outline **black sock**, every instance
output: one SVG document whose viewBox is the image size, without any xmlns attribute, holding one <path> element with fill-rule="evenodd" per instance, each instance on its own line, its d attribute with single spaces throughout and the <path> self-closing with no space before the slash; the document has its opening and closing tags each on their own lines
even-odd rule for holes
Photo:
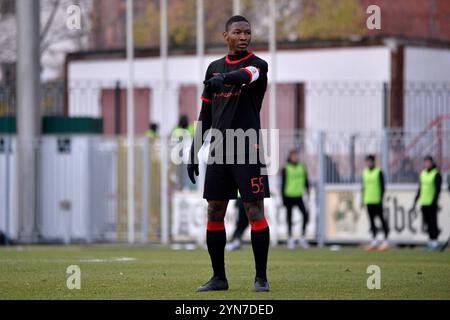
<svg viewBox="0 0 450 320">
<path fill-rule="evenodd" d="M 213 269 L 214 273 L 214 276 L 224 280 L 226 277 L 225 273 L 224 254 L 226 242 L 226 230 L 212 231 L 207 230 L 206 238 L 208 250 L 210 256 Z"/>
<path fill-rule="evenodd" d="M 269 227 L 268 227 L 258 231 L 251 230 L 251 236 L 252 246 L 254 255 L 256 271 L 256 277 L 260 278 L 267 279 L 266 271 L 267 267 L 268 251 L 269 250 L 270 234 Z"/>
</svg>

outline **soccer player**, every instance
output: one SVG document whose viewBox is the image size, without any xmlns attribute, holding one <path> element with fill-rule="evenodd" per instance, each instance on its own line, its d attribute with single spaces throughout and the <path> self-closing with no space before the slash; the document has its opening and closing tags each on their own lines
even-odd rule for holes
<svg viewBox="0 0 450 320">
<path fill-rule="evenodd" d="M 298 206 L 303 216 L 302 235 L 299 242 L 304 249 L 308 249 L 309 245 L 305 238 L 306 229 L 309 219 L 309 214 L 305 207 L 303 200 L 303 196 L 305 192 L 309 195 L 309 185 L 307 172 L 304 164 L 299 162 L 298 154 L 296 150 L 291 150 L 289 154 L 287 163 L 282 172 L 282 189 L 283 203 L 286 208 L 288 228 L 288 242 L 287 244 L 289 249 L 295 249 L 295 240 L 292 236 L 292 210 L 294 206 Z"/>
<path fill-rule="evenodd" d="M 362 183 L 362 197 L 363 207 L 365 204 L 369 216 L 372 235 L 372 241 L 366 248 L 366 250 L 373 250 L 377 249 L 382 251 L 389 250 L 389 245 L 388 241 L 389 229 L 383 213 L 383 198 L 385 190 L 384 176 L 382 171 L 379 167 L 375 166 L 375 155 L 368 155 L 366 158 L 366 167 L 363 172 Z M 377 239 L 377 232 L 378 230 L 375 221 L 376 217 L 380 220 L 384 233 L 384 242 L 380 245 Z"/>
<path fill-rule="evenodd" d="M 206 239 L 213 270 L 213 277 L 196 291 L 228 290 L 228 283 L 225 272 L 224 255 L 226 236 L 224 219 L 229 199 L 236 199 L 239 190 L 251 227 L 251 238 L 256 270 L 256 275 L 253 290 L 257 292 L 270 291 L 266 273 L 270 237 L 268 224 L 264 212 L 264 198 L 270 197 L 268 176 L 263 174 L 264 160 L 259 157 L 261 145 L 259 134 L 257 135 L 257 143 L 246 142 L 245 151 L 240 153 L 233 147 L 234 152 L 229 152 L 228 148 L 223 148 L 223 163 L 207 163 L 203 197 L 208 201 L 208 218 Z M 226 131 L 230 129 L 248 131 L 254 130 L 259 133 L 260 127 L 260 112 L 267 85 L 268 66 L 266 62 L 247 50 L 251 41 L 251 26 L 247 19 L 242 16 L 233 16 L 227 21 L 223 35 L 228 47 L 228 55 L 211 63 L 206 71 L 204 91 L 201 98 L 203 102 L 192 147 L 188 172 L 193 183 L 198 175 L 198 153 L 204 141 L 207 130 L 211 128 L 220 131 L 223 137 L 222 146 L 227 145 Z M 238 154 L 245 157 L 243 163 L 236 164 Z M 250 161 L 256 155 L 258 161 Z M 217 142 L 215 138 L 210 147 Z M 212 158 L 212 151 L 208 157 Z"/>
<path fill-rule="evenodd" d="M 417 201 L 420 199 L 422 213 L 424 222 L 427 227 L 427 229 L 429 236 L 429 242 L 427 246 L 427 250 L 432 251 L 436 250 L 438 247 L 438 242 L 437 240 L 440 232 L 438 228 L 437 217 L 439 196 L 441 191 L 442 177 L 432 157 L 428 155 L 424 159 L 424 168 L 421 173 L 420 176 L 419 188 L 414 201 L 412 209 L 413 211 L 415 209 Z"/>
</svg>

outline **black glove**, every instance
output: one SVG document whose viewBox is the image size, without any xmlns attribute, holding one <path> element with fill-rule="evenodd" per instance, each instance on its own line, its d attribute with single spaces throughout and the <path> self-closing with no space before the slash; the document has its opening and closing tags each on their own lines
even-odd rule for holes
<svg viewBox="0 0 450 320">
<path fill-rule="evenodd" d="M 197 164 L 188 164 L 187 167 L 188 174 L 190 179 L 193 184 L 197 184 L 196 183 L 195 177 L 199 175 L 199 165 Z"/>
<path fill-rule="evenodd" d="M 204 81 L 204 85 L 211 89 L 212 92 L 219 92 L 223 91 L 224 87 L 224 81 L 225 77 L 221 74 L 218 74 L 206 81 Z"/>
</svg>

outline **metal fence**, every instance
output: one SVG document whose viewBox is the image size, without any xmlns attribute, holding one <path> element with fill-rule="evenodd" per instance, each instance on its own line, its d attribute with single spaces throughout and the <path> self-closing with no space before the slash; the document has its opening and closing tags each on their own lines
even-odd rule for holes
<svg viewBox="0 0 450 320">
<path fill-rule="evenodd" d="M 41 84 L 41 105 L 40 103 L 41 110 L 41 114 L 45 116 L 52 116 L 54 115 L 59 116 L 64 115 L 66 96 L 65 86 L 63 82 L 52 82 L 50 83 L 45 83 Z M 16 115 L 16 91 L 15 86 L 0 85 L 0 117 L 11 116 Z"/>
<path fill-rule="evenodd" d="M 284 129 L 304 129 L 310 131 L 318 131 L 351 133 L 358 132 L 368 133 L 381 130 L 389 125 L 391 89 L 388 83 L 374 82 L 329 81 L 310 81 L 303 83 L 289 83 L 279 84 L 277 88 L 277 104 L 278 116 L 277 127 Z M 107 127 L 114 127 L 107 134 L 120 134 L 125 124 L 126 92 L 124 84 L 116 80 L 106 81 L 93 78 L 85 81 L 75 81 L 47 83 L 42 85 L 41 94 L 41 107 L 42 115 L 60 115 L 80 117 L 103 117 Z M 176 123 L 180 114 L 187 114 L 192 122 L 197 118 L 198 94 L 196 84 L 173 83 L 169 88 L 164 108 L 159 108 L 160 84 L 142 81 L 135 83 L 136 111 L 142 119 L 146 117 L 145 122 L 160 122 L 162 112 L 167 112 L 165 120 L 173 127 Z M 450 114 L 450 83 L 406 82 L 403 90 L 402 130 L 409 132 L 421 131 L 444 115 Z M 0 117 L 15 115 L 16 110 L 15 87 L 0 85 Z M 262 127 L 267 127 L 269 123 L 269 113 L 268 102 L 269 90 L 261 113 Z M 442 131 L 450 131 L 450 121 L 442 122 Z M 161 122 L 161 126 L 167 125 Z"/>
<path fill-rule="evenodd" d="M 126 170 L 127 152 L 126 141 L 123 137 L 83 136 L 44 136 L 37 144 L 39 168 L 38 187 L 39 191 L 36 226 L 40 241 L 59 241 L 67 243 L 74 241 L 89 242 L 97 241 L 116 242 L 127 242 L 127 209 Z M 317 193 L 317 204 L 319 212 L 321 204 L 320 191 L 325 185 L 359 183 L 364 165 L 364 157 L 368 154 L 376 154 L 378 162 L 383 169 L 389 183 L 417 183 L 423 157 L 429 154 L 435 157 L 443 173 L 450 172 L 450 132 L 431 129 L 424 132 L 381 132 L 365 135 L 356 133 L 352 135 L 342 134 L 283 131 L 279 133 L 279 156 L 280 169 L 284 165 L 288 152 L 294 148 L 299 150 L 302 160 L 306 165 L 311 182 Z M 159 241 L 162 236 L 170 236 L 172 200 L 175 193 L 187 192 L 201 198 L 203 177 L 197 185 L 192 185 L 185 176 L 185 165 L 173 164 L 171 154 L 176 151 L 177 143 L 169 138 L 154 138 L 140 137 L 135 144 L 135 199 L 136 215 L 134 229 L 137 242 Z M 16 180 L 16 142 L 14 136 L 2 135 L 0 140 L 0 230 L 6 231 L 13 239 L 19 231 Z M 168 218 L 164 222 L 161 215 L 164 200 L 168 208 Z M 166 195 L 161 179 L 168 176 Z M 278 191 L 279 186 L 273 184 L 272 189 Z M 279 192 L 275 192 L 274 197 L 279 197 Z M 167 168 L 167 175 L 162 171 Z M 207 147 L 202 151 L 207 153 Z"/>
<path fill-rule="evenodd" d="M 316 203 L 317 211 L 324 213 L 323 186 L 331 184 L 359 184 L 366 154 L 374 154 L 390 184 L 417 183 L 423 157 L 428 154 L 433 156 L 444 174 L 450 171 L 450 89 L 448 84 L 428 84 L 408 83 L 405 88 L 404 122 L 405 128 L 401 130 L 383 129 L 383 123 L 388 107 L 389 86 L 381 83 L 305 83 L 303 100 L 299 96 L 295 85 L 288 84 L 280 85 L 277 95 L 279 114 L 279 138 L 277 146 L 278 154 L 268 153 L 276 157 L 282 168 L 291 149 L 299 150 L 301 159 L 306 165 L 311 183 L 317 192 Z M 126 107 L 123 87 L 117 82 L 104 83 L 93 81 L 71 85 L 66 91 L 62 83 L 43 86 L 41 105 L 44 115 L 104 116 L 104 134 L 95 136 L 44 136 L 36 143 L 39 162 L 37 220 L 35 228 L 40 236 L 40 241 L 89 241 L 126 242 L 128 234 L 126 175 L 127 148 L 124 136 Z M 192 185 L 187 178 L 185 165 L 175 165 L 170 158 L 177 144 L 168 137 L 151 139 L 143 135 L 153 114 L 167 111 L 160 108 L 151 112 L 155 85 L 142 83 L 136 101 L 138 106 L 139 132 L 135 148 L 135 198 L 136 216 L 134 228 L 137 242 L 157 241 L 170 236 L 173 195 L 184 190 L 201 198 L 202 177 L 197 185 Z M 0 230 L 5 230 L 13 238 L 20 232 L 17 203 L 15 136 L 0 134 Z M 197 95 L 195 87 L 172 88 L 172 102 L 179 105 L 178 113 L 192 111 L 191 121 L 196 114 Z M 15 115 L 15 94 L 13 88 L 0 87 L 0 117 Z M 268 122 L 267 100 L 261 115 L 263 124 Z M 272 190 L 279 191 L 278 179 L 272 179 Z M 176 123 L 178 114 L 173 114 L 171 123 Z M 305 130 L 299 130 L 302 120 Z M 279 192 L 274 192 L 274 197 L 279 197 Z"/>
</svg>

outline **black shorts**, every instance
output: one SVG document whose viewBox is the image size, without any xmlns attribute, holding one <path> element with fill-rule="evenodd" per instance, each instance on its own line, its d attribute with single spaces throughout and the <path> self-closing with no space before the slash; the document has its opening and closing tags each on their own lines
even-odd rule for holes
<svg viewBox="0 0 450 320">
<path fill-rule="evenodd" d="M 303 199 L 300 195 L 300 197 L 283 197 L 283 205 L 287 207 L 292 207 L 296 206 L 300 207 L 302 206 L 304 207 Z"/>
<path fill-rule="evenodd" d="M 264 199 L 270 197 L 269 183 L 267 175 L 262 175 L 261 170 L 264 166 L 261 164 L 211 164 L 207 166 L 204 189 L 204 199 L 209 200 L 223 201 L 227 200 L 236 199 L 238 190 L 244 202 L 252 202 Z"/>
</svg>

